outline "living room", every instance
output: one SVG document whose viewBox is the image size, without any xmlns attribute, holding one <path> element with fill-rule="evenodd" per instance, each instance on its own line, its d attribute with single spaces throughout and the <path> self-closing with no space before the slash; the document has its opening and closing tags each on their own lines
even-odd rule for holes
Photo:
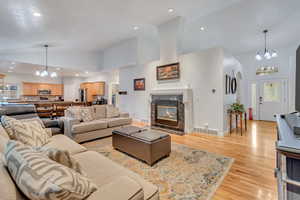
<svg viewBox="0 0 300 200">
<path fill-rule="evenodd" d="M 143 199 L 202 199 L 300 199 L 299 169 L 298 114 L 300 110 L 300 90 L 298 78 L 300 65 L 298 10 L 300 3 L 296 0 L 283 1 L 277 0 L 258 1 L 230 0 L 225 2 L 221 0 L 193 0 L 189 2 L 173 1 L 95 1 L 84 2 L 67 0 L 59 1 L 18 1 L 4 1 L 0 9 L 0 24 L 3 28 L 0 32 L 0 114 L 1 118 L 0 135 L 0 185 L 0 199 L 9 200 L 32 199 Z"/>
</svg>

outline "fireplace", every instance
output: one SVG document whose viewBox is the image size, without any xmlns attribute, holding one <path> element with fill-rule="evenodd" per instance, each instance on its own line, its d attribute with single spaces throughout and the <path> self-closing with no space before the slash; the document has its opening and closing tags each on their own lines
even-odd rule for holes
<svg viewBox="0 0 300 200">
<path fill-rule="evenodd" d="M 174 133 L 182 135 L 184 132 L 184 111 L 183 96 L 181 95 L 153 95 L 152 97 L 151 108 L 151 124 L 152 128 L 157 128 L 172 131 L 172 133 Z"/>
</svg>

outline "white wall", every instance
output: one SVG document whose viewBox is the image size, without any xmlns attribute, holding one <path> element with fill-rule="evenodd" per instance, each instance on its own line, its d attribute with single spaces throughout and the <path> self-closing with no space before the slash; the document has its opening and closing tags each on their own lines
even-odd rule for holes
<svg viewBox="0 0 300 200">
<path fill-rule="evenodd" d="M 48 83 L 61 84 L 62 82 L 62 78 L 58 77 L 58 78 L 43 77 L 34 76 L 36 75 L 26 74 L 10 73 L 6 73 L 6 75 L 5 80 L 4 78 L 5 83 L 17 84 L 18 86 L 18 96 L 24 95 L 22 93 L 23 89 L 22 84 L 22 82 L 31 82 L 44 83 Z"/>
<path fill-rule="evenodd" d="M 237 56 L 238 59 L 242 65 L 245 77 L 244 91 L 244 97 L 245 95 L 244 102 L 247 107 L 251 106 L 251 97 L 249 89 L 249 85 L 253 82 L 261 80 L 270 79 L 288 79 L 288 112 L 295 112 L 295 79 L 296 57 L 296 46 L 291 46 L 289 47 L 277 49 L 279 54 L 277 58 L 272 59 L 268 61 L 265 60 L 261 61 L 256 61 L 255 58 L 256 52 L 252 52 L 244 54 Z M 266 65 L 275 66 L 279 66 L 279 72 L 270 75 L 262 76 L 256 76 L 256 69 L 261 66 L 265 66 Z"/>
<path fill-rule="evenodd" d="M 160 65 L 159 61 L 152 62 L 146 65 L 129 67 L 120 69 L 120 90 L 128 91 L 128 95 L 120 95 L 120 108 L 122 111 L 129 112 L 133 118 L 143 121 L 149 121 L 150 117 L 149 109 L 150 103 L 149 94 L 151 90 L 156 89 L 181 88 L 193 88 L 194 114 L 194 127 L 204 127 L 208 123 L 208 128 L 218 131 L 222 134 L 223 132 L 223 86 L 223 50 L 219 48 L 215 48 L 195 53 L 179 56 L 181 75 L 180 80 L 172 81 L 165 81 L 161 82 L 156 80 L 156 66 Z M 133 91 L 133 78 L 146 78 L 146 91 Z M 212 93 L 212 89 L 216 89 L 216 93 Z"/>
<path fill-rule="evenodd" d="M 79 99 L 79 93 L 80 85 L 83 81 L 84 83 L 84 78 L 78 77 L 65 77 L 63 78 L 64 90 L 64 100 L 67 101 L 76 101 L 74 100 Z"/>
<path fill-rule="evenodd" d="M 138 47 L 138 43 L 136 38 L 132 39 L 129 39 L 121 42 L 109 48 L 105 49 L 103 56 L 104 60 L 103 65 L 104 69 L 109 70 L 116 69 L 119 67 L 125 66 L 129 66 L 135 64 L 137 64 L 138 60 L 138 51 L 137 53 Z"/>
</svg>

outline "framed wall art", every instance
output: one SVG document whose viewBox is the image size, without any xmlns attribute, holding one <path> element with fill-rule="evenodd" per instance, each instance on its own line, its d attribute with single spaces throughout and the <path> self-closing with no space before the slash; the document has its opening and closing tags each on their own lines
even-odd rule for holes
<svg viewBox="0 0 300 200">
<path fill-rule="evenodd" d="M 140 78 L 138 79 L 134 79 L 134 90 L 137 91 L 144 91 L 145 89 L 145 78 Z"/>
<path fill-rule="evenodd" d="M 180 77 L 180 65 L 179 63 L 176 63 L 172 64 L 160 66 L 157 67 L 157 80 L 168 80 L 179 79 Z"/>
</svg>

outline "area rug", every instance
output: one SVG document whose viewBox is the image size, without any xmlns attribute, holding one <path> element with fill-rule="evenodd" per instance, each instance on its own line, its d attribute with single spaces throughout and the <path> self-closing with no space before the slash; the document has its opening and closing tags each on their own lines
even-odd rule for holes
<svg viewBox="0 0 300 200">
<path fill-rule="evenodd" d="M 160 200 L 206 200 L 211 199 L 218 186 L 219 186 L 229 170 L 234 159 L 196 149 L 190 148 L 186 146 L 172 143 L 172 152 L 170 156 L 158 162 L 158 163 L 151 167 L 144 163 L 123 153 L 113 149 L 111 145 L 98 146 L 94 145 L 85 145 L 88 149 L 96 151 L 140 175 L 150 182 L 151 182 L 159 187 L 160 195 Z"/>
</svg>

